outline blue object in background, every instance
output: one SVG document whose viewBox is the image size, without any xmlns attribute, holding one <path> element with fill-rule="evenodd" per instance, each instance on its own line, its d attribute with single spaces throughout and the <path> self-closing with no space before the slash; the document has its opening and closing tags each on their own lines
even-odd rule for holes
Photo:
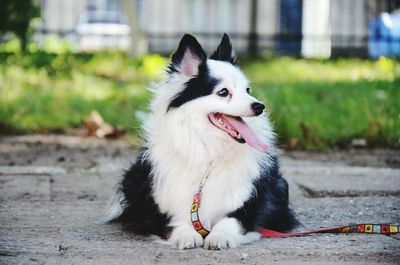
<svg viewBox="0 0 400 265">
<path fill-rule="evenodd" d="M 380 56 L 395 57 L 393 56 L 400 57 L 400 14 L 398 13 L 388 14 L 390 13 L 381 13 L 378 17 L 373 20 L 369 22 L 369 31 L 368 50 L 370 57 L 376 58 Z"/>
<path fill-rule="evenodd" d="M 280 11 L 279 22 L 281 35 L 277 45 L 278 52 L 288 54 L 295 55 L 299 55 L 301 50 L 301 45 L 302 37 L 301 39 L 302 27 L 302 0 L 280 0 Z"/>
</svg>

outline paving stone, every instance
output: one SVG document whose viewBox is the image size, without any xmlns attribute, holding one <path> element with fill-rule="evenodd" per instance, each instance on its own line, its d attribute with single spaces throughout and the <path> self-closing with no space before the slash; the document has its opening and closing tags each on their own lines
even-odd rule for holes
<svg viewBox="0 0 400 265">
<path fill-rule="evenodd" d="M 12 175 L 62 175 L 66 174 L 66 172 L 64 168 L 60 167 L 53 167 L 36 165 L 34 166 L 0 166 L 0 176 L 5 175 L 9 176 Z"/>
<path fill-rule="evenodd" d="M 385 168 L 367 167 L 333 166 L 321 166 L 315 165 L 314 167 L 310 166 L 304 167 L 296 166 L 282 167 L 283 174 L 302 188 L 306 196 L 315 197 L 333 197 L 348 196 L 352 197 L 363 196 L 400 196 L 400 169 Z"/>
</svg>

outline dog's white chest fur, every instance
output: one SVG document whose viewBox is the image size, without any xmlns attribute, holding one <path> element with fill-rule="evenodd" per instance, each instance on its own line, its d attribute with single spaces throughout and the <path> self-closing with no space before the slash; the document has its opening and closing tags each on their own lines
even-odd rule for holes
<svg viewBox="0 0 400 265">
<path fill-rule="evenodd" d="M 210 161 L 204 166 L 200 165 L 196 168 L 177 168 L 169 172 L 162 176 L 155 175 L 154 194 L 155 199 L 160 208 L 161 212 L 169 214 L 172 218 L 171 225 L 175 226 L 183 222 L 187 223 L 190 218 L 190 210 L 193 197 L 197 190 L 203 178 L 208 175 L 203 191 L 202 204 L 199 213 L 203 224 L 210 229 L 217 222 L 224 216 L 242 206 L 245 201 L 251 196 L 253 186 L 252 182 L 257 176 L 248 164 L 244 167 L 240 167 L 240 162 L 238 158 L 237 161 Z M 257 162 L 253 164 L 256 172 L 258 168 Z M 157 178 L 163 178 L 157 185 Z M 180 161 L 179 165 L 183 164 Z"/>
</svg>

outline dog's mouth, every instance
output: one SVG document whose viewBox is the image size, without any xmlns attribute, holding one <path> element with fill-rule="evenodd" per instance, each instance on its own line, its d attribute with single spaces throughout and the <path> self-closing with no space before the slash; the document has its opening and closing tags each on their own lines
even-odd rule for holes
<svg viewBox="0 0 400 265">
<path fill-rule="evenodd" d="M 231 116 L 226 114 L 218 113 L 211 113 L 207 115 L 209 119 L 212 124 L 219 129 L 225 132 L 235 140 L 240 143 L 246 143 L 252 147 L 262 152 L 268 152 L 268 145 L 262 142 L 244 121 L 241 117 L 235 116 Z"/>
</svg>

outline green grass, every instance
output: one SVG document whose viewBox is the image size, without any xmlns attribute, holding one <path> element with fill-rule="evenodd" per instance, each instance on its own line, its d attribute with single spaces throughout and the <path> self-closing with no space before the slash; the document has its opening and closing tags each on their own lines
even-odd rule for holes
<svg viewBox="0 0 400 265">
<path fill-rule="evenodd" d="M 329 60 L 309 60 L 281 57 L 262 60 L 244 61 L 242 66 L 252 83 L 254 93 L 267 103 L 281 143 L 293 148 L 316 149 L 346 145 L 354 139 L 364 138 L 370 146 L 387 146 L 396 148 L 400 147 L 400 68 L 397 61 L 383 58 L 377 61 L 353 59 Z M 120 53 L 103 53 L 95 55 L 74 55 L 69 53 L 51 54 L 38 51 L 28 54 L 0 53 L 0 129 L 4 132 L 64 132 L 68 129 L 82 126 L 82 120 L 93 110 L 97 110 L 108 123 L 125 127 L 130 135 L 136 136 L 139 130 L 141 113 L 146 111 L 151 94 L 146 88 L 150 83 L 161 79 L 167 59 L 156 55 L 135 59 Z"/>
<path fill-rule="evenodd" d="M 352 59 L 331 61 L 297 60 L 288 58 L 281 58 L 269 61 L 252 62 L 243 67 L 253 82 L 257 95 L 267 102 L 281 142 L 291 147 L 299 147 L 305 149 L 311 149 L 335 146 L 344 146 L 350 143 L 352 139 L 365 139 L 370 146 L 379 146 L 400 147 L 400 67 L 396 61 L 383 58 L 377 61 L 373 61 Z"/>
<path fill-rule="evenodd" d="M 121 125 L 126 128 L 132 133 L 137 133 L 139 128 L 138 111 L 145 111 L 151 93 L 146 88 L 152 79 L 159 79 L 161 74 L 159 70 L 166 59 L 159 56 L 148 56 L 142 59 L 131 59 L 122 54 L 115 54 L 85 55 L 81 56 L 65 55 L 54 55 L 42 54 L 42 56 L 23 56 L 3 55 L 2 61 L 0 65 L 0 126 L 9 131 L 26 132 L 31 133 L 35 132 L 64 131 L 68 128 L 79 127 L 82 123 L 82 119 L 88 115 L 92 110 L 97 110 L 107 122 L 113 125 Z"/>
</svg>

